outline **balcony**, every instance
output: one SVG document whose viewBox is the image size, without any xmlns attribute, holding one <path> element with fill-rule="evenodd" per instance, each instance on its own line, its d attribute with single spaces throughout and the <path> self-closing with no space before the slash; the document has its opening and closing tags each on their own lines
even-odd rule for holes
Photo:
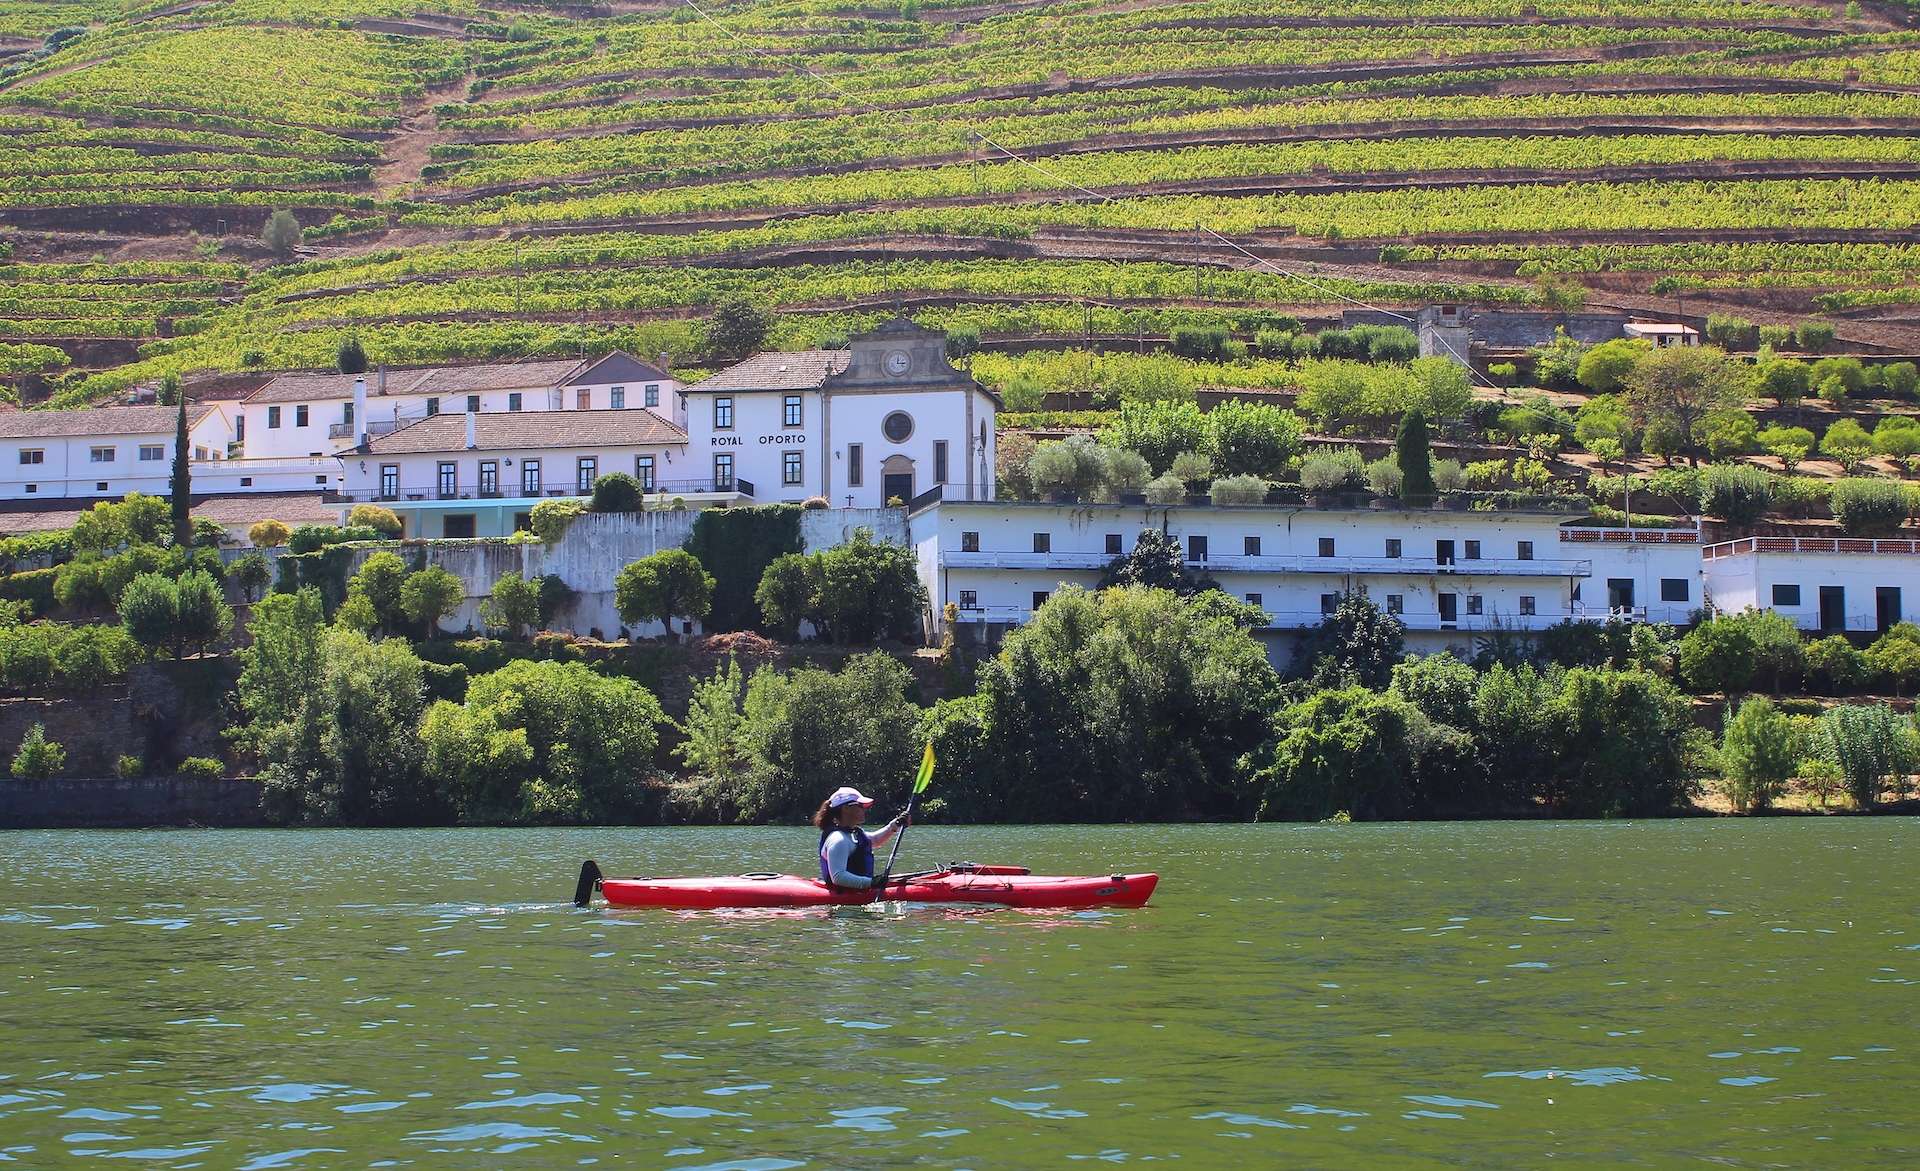
<svg viewBox="0 0 1920 1171">
<path fill-rule="evenodd" d="M 1703 552 L 1703 560 L 1715 560 L 1728 557 L 1758 553 L 1874 554 L 1920 555 L 1920 541 L 1907 539 L 1773 537 L 1750 537 L 1706 546 Z"/>
<path fill-rule="evenodd" d="M 395 493 L 383 493 L 377 488 L 357 488 L 339 492 L 336 497 L 344 502 L 381 504 L 463 501 L 536 503 L 545 499 L 572 497 L 581 498 L 590 494 L 571 487 L 543 487 L 532 492 L 507 490 L 482 491 L 462 488 L 450 493 L 440 491 L 437 483 L 422 486 L 404 485 Z M 729 485 L 703 480 L 658 481 L 647 493 L 648 501 L 657 505 L 677 497 L 716 497 L 729 500 L 754 499 L 755 486 L 750 480 L 736 479 Z M 338 461 L 328 460 L 330 466 L 338 467 Z"/>
<path fill-rule="evenodd" d="M 429 416 L 423 412 L 418 414 L 406 415 L 380 420 L 369 420 L 365 428 L 365 434 L 370 438 L 381 437 Z M 328 438 L 335 440 L 350 439 L 354 438 L 358 430 L 353 423 L 333 423 L 328 426 Z"/>
<path fill-rule="evenodd" d="M 1360 574 L 1403 575 L 1504 576 L 1555 578 L 1591 577 L 1591 560 L 1551 559 L 1481 559 L 1443 563 L 1433 557 L 1325 557 L 1298 555 L 1273 556 L 1210 554 L 1203 559 L 1187 559 L 1187 568 L 1200 572 L 1323 574 L 1346 576 Z M 1039 570 L 1102 570 L 1114 560 L 1114 555 L 1073 552 L 1029 553 L 986 551 L 948 551 L 941 552 L 941 564 L 947 568 Z"/>
<path fill-rule="evenodd" d="M 1437 612 L 1391 615 L 1410 631 L 1490 635 L 1497 632 L 1538 633 L 1565 621 L 1601 622 L 1613 617 L 1645 621 L 1645 612 L 1577 613 L 1461 615 L 1454 621 L 1443 622 Z M 1019 625 L 1031 620 L 1033 610 L 1025 607 L 990 606 L 959 609 L 957 620 L 962 623 Z M 1318 626 L 1328 616 L 1320 610 L 1278 610 L 1263 608 L 1270 618 L 1266 629 L 1303 630 Z"/>
</svg>

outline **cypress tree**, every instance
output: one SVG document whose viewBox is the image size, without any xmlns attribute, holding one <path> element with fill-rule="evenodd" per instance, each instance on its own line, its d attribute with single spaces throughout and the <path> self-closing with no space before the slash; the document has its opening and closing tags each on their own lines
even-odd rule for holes
<svg viewBox="0 0 1920 1171">
<path fill-rule="evenodd" d="M 1430 504 L 1434 496 L 1434 487 L 1431 468 L 1431 456 L 1427 425 L 1422 411 L 1416 408 L 1407 412 L 1401 422 L 1396 438 L 1395 446 L 1398 465 L 1402 473 L 1402 497 L 1410 506 L 1423 506 Z"/>
<path fill-rule="evenodd" d="M 190 456 L 186 402 L 176 377 L 168 376 L 167 385 L 177 403 L 175 447 L 170 487 L 171 516 L 176 545 L 186 549 L 192 542 L 192 527 L 190 513 Z"/>
</svg>

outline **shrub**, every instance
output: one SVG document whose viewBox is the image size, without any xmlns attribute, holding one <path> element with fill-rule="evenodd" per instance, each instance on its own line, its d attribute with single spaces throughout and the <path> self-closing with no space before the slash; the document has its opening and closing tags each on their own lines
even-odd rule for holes
<svg viewBox="0 0 1920 1171">
<path fill-rule="evenodd" d="M 145 774 L 145 764 L 140 756 L 128 754 L 123 754 L 117 757 L 115 764 L 115 775 L 121 779 L 135 779 Z"/>
<path fill-rule="evenodd" d="M 11 763 L 11 774 L 19 780 L 45 780 L 58 775 L 65 768 L 67 757 L 65 747 L 48 739 L 43 724 L 35 723 L 28 731 Z"/>
<path fill-rule="evenodd" d="M 175 771 L 177 776 L 203 780 L 218 780 L 226 775 L 225 765 L 217 759 L 206 757 L 188 757 L 181 761 Z"/>
<path fill-rule="evenodd" d="M 1105 451 L 1088 436 L 1076 435 L 1066 440 L 1040 443 L 1029 461 L 1028 470 L 1033 484 L 1042 491 L 1077 494 L 1083 500 L 1099 497 L 1105 487 L 1108 467 Z"/>
<path fill-rule="evenodd" d="M 1267 495 L 1267 483 L 1259 477 L 1252 475 L 1239 475 L 1213 480 L 1210 492 L 1212 503 L 1226 505 L 1251 505 L 1264 503 Z"/>
<path fill-rule="evenodd" d="M 1187 495 L 1186 483 L 1176 475 L 1169 471 L 1156 477 L 1145 486 L 1145 495 L 1150 504 L 1161 506 L 1175 505 L 1184 501 Z"/>
<path fill-rule="evenodd" d="M 577 498 L 555 498 L 539 502 L 532 509 L 529 522 L 533 531 L 543 543 L 551 545 L 559 540 L 573 521 L 587 510 L 587 502 Z"/>
<path fill-rule="evenodd" d="M 1307 492 L 1320 493 L 1338 492 L 1358 487 L 1365 479 L 1365 464 L 1356 448 L 1322 446 L 1311 451 L 1302 459 L 1300 471 L 1301 484 Z"/>
<path fill-rule="evenodd" d="M 32 616 L 41 616 L 53 611 L 58 601 L 56 589 L 61 573 L 59 569 L 49 568 L 13 573 L 0 578 L 0 600 L 26 603 Z"/>
<path fill-rule="evenodd" d="M 1133 451 L 1106 448 L 1108 487 L 1117 492 L 1137 492 L 1143 489 L 1152 477 L 1151 469 L 1144 457 Z"/>
<path fill-rule="evenodd" d="M 1759 364 L 1758 371 L 1760 390 L 1784 406 L 1791 406 L 1800 402 L 1810 389 L 1810 368 L 1806 363 L 1793 359 L 1775 359 Z"/>
<path fill-rule="evenodd" d="M 522 637 L 527 629 L 540 621 L 540 587 L 517 574 L 505 574 L 496 581 L 488 599 L 480 606 L 479 617 L 489 628 L 501 630 L 509 640 Z"/>
<path fill-rule="evenodd" d="M 465 586 L 457 576 L 438 566 L 429 566 L 407 576 L 401 590 L 399 604 L 404 615 L 418 625 L 428 639 L 440 634 L 439 622 L 457 611 L 465 599 Z"/>
<path fill-rule="evenodd" d="M 1432 465 L 1432 473 L 1433 485 L 1436 490 L 1442 492 L 1458 491 L 1465 486 L 1465 473 L 1462 465 L 1458 460 L 1450 459 L 1435 460 Z"/>
<path fill-rule="evenodd" d="M 281 261 L 290 260 L 303 239 L 301 225 L 291 212 L 285 209 L 275 209 L 264 224 L 261 236 L 263 244 Z"/>
<path fill-rule="evenodd" d="M 339 343 L 336 352 L 336 369 L 340 374 L 362 374 L 369 368 L 369 358 L 362 343 L 357 335 L 350 334 Z"/>
<path fill-rule="evenodd" d="M 1221 357 L 1229 337 L 1228 331 L 1223 326 L 1175 326 L 1170 333 L 1170 342 L 1173 353 L 1182 357 L 1203 361 L 1214 361 Z"/>
<path fill-rule="evenodd" d="M 1364 475 L 1369 489 L 1379 496 L 1398 496 L 1402 489 L 1404 477 L 1401 467 L 1393 456 L 1383 456 L 1364 465 Z"/>
<path fill-rule="evenodd" d="M 1801 352 L 1814 353 L 1824 352 L 1831 344 L 1834 338 L 1834 327 L 1829 323 L 1813 321 L 1805 321 L 1796 326 L 1794 335 L 1797 347 Z"/>
<path fill-rule="evenodd" d="M 262 554 L 254 553 L 239 558 L 231 567 L 228 576 L 244 601 L 256 601 L 272 581 L 272 571 L 266 558 Z"/>
<path fill-rule="evenodd" d="M 1884 480 L 1857 478 L 1848 478 L 1834 482 L 1829 493 L 1829 500 L 1834 516 L 1840 523 L 1844 532 L 1851 536 L 1874 536 L 1891 534 L 1903 524 L 1909 513 L 1909 504 L 1899 484 Z"/>
<path fill-rule="evenodd" d="M 1497 386 L 1505 388 L 1517 385 L 1519 381 L 1519 370 L 1517 364 L 1510 362 L 1491 364 L 1487 369 L 1488 376 Z"/>
<path fill-rule="evenodd" d="M 767 566 L 756 589 L 755 600 L 761 611 L 763 626 L 769 633 L 786 641 L 796 639 L 802 621 L 811 621 L 817 616 L 819 589 L 819 564 L 817 558 L 799 553 L 787 553 L 777 557 Z"/>
<path fill-rule="evenodd" d="M 683 549 L 665 549 L 631 563 L 621 570 L 615 581 L 616 604 L 620 620 L 631 625 L 656 620 L 664 624 L 669 640 L 674 636 L 672 621 L 676 617 L 703 621 L 710 611 L 715 580 L 692 554 Z"/>
<path fill-rule="evenodd" d="M 1869 705 L 1841 705 L 1828 710 L 1819 720 L 1814 744 L 1818 755 L 1836 766 L 1857 806 L 1869 811 L 1878 801 L 1888 776 L 1904 771 L 1913 759 L 1913 729 L 1884 704 Z"/>
<path fill-rule="evenodd" d="M 394 511 L 378 504 L 363 503 L 355 505 L 349 513 L 348 527 L 362 527 L 371 529 L 383 538 L 398 538 L 404 532 L 404 524 Z"/>
<path fill-rule="evenodd" d="M 1800 760 L 1790 719 L 1765 698 L 1752 698 L 1730 712 L 1725 721 L 1720 758 L 1725 772 L 1724 791 L 1736 809 L 1752 812 L 1764 808 L 1784 790 Z"/>
<path fill-rule="evenodd" d="M 1887 681 L 1897 695 L 1905 693 L 1920 679 L 1920 644 L 1909 634 L 1898 627 L 1874 641 L 1865 654 L 1866 665 L 1875 675 Z"/>
<path fill-rule="evenodd" d="M 1219 473 L 1227 476 L 1248 475 L 1275 479 L 1300 450 L 1305 426 L 1294 412 L 1263 404 L 1229 401 L 1220 404 L 1207 414 L 1208 438 L 1207 448 Z"/>
<path fill-rule="evenodd" d="M 831 508 L 830 504 L 824 496 L 812 496 L 802 501 L 801 508 L 808 510 L 823 510 Z"/>
<path fill-rule="evenodd" d="M 1730 315 L 1710 314 L 1706 320 L 1705 337 L 1711 343 L 1729 351 L 1753 348 L 1759 341 L 1758 330 L 1754 323 L 1746 319 Z"/>
<path fill-rule="evenodd" d="M 1700 507 L 1704 513 L 1740 526 L 1748 526 L 1759 520 L 1771 504 L 1771 479 L 1760 469 L 1746 464 L 1716 464 L 1705 469 L 1701 477 Z"/>
<path fill-rule="evenodd" d="M 624 472 L 614 472 L 600 476 L 594 483 L 589 507 L 591 511 L 603 513 L 629 513 L 641 511 L 644 506 L 644 491 L 638 479 Z"/>
<path fill-rule="evenodd" d="M 1211 459 L 1204 453 L 1197 451 L 1187 451 L 1175 456 L 1170 469 L 1171 473 L 1185 483 L 1191 489 L 1196 489 L 1212 477 L 1213 467 Z"/>
<path fill-rule="evenodd" d="M 1807 670 L 1812 679 L 1828 694 L 1844 694 L 1862 685 L 1868 677 L 1869 671 L 1865 656 L 1843 636 L 1836 634 L 1814 641 L 1807 646 L 1805 654 Z"/>
<path fill-rule="evenodd" d="M 1822 452 L 1838 461 L 1846 472 L 1853 473 L 1872 451 L 1872 440 L 1863 427 L 1853 419 L 1843 418 L 1832 423 L 1823 435 L 1820 446 Z"/>
<path fill-rule="evenodd" d="M 1775 350 L 1784 349 L 1793 343 L 1793 331 L 1791 327 L 1774 325 L 1763 325 L 1758 327 L 1758 340 L 1760 345 Z"/>
</svg>

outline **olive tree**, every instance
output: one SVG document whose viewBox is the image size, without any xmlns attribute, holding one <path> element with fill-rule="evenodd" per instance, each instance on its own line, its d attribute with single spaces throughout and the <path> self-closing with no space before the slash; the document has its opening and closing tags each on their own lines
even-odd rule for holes
<svg viewBox="0 0 1920 1171">
<path fill-rule="evenodd" d="M 628 565 L 618 573 L 615 583 L 616 607 L 622 621 L 631 625 L 655 620 L 664 624 L 669 640 L 674 636 L 672 622 L 676 617 L 700 621 L 710 612 L 716 581 L 692 554 L 683 549 L 668 549 L 658 551 Z"/>
</svg>

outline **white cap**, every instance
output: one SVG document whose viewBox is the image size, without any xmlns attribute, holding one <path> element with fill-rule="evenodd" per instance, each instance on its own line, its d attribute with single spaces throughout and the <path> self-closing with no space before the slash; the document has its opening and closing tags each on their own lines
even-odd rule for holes
<svg viewBox="0 0 1920 1171">
<path fill-rule="evenodd" d="M 837 808 L 856 803 L 862 806 L 869 806 L 874 803 L 874 799 L 862 795 L 857 789 L 850 787 L 842 787 L 834 792 L 827 801 L 828 808 Z"/>
</svg>

